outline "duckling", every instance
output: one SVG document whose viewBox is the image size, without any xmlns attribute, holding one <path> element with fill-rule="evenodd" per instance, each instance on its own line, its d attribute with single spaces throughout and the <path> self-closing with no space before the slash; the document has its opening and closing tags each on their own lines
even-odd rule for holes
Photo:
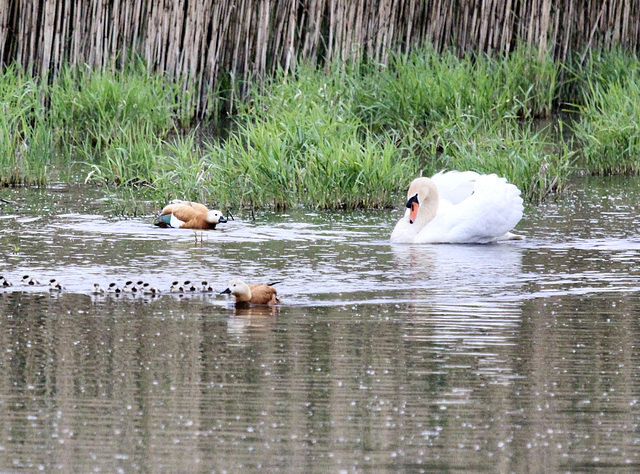
<svg viewBox="0 0 640 474">
<path fill-rule="evenodd" d="M 191 281 L 188 280 L 184 282 L 183 287 L 183 291 L 192 293 L 198 291 L 198 289 L 196 285 L 191 282 Z"/>
<path fill-rule="evenodd" d="M 102 286 L 98 283 L 94 283 L 92 293 L 96 295 L 101 295 L 105 294 L 105 289 L 101 287 Z"/>
<path fill-rule="evenodd" d="M 32 278 L 28 275 L 24 275 L 21 281 L 22 285 L 31 286 L 41 285 L 40 284 L 40 283 L 37 279 L 33 278 Z"/>
<path fill-rule="evenodd" d="M 180 285 L 178 281 L 174 281 L 170 287 L 169 292 L 174 293 L 180 293 L 184 291 L 184 288 Z"/>
<path fill-rule="evenodd" d="M 217 224 L 228 222 L 219 210 L 210 210 L 205 206 L 201 204 L 193 202 L 175 200 L 163 208 L 159 214 L 155 225 L 162 227 L 168 227 L 199 230 L 215 229 Z"/>
<path fill-rule="evenodd" d="M 152 286 L 148 283 L 144 283 L 142 286 L 142 293 L 146 295 L 158 295 L 162 292 L 157 288 Z"/>
<path fill-rule="evenodd" d="M 133 282 L 134 281 L 128 280 L 122 288 L 122 292 L 125 293 L 136 293 L 139 291 Z"/>
<path fill-rule="evenodd" d="M 119 294 L 123 291 L 118 286 L 116 283 L 110 283 L 107 289 L 108 294 L 109 293 L 115 294 Z"/>
<path fill-rule="evenodd" d="M 271 305 L 281 303 L 277 295 L 277 290 L 272 285 L 280 282 L 275 282 L 268 284 L 253 284 L 249 285 L 238 279 L 229 280 L 228 287 L 220 294 L 230 294 L 234 296 L 234 300 L 236 304 L 248 304 Z"/>
<path fill-rule="evenodd" d="M 9 287 L 14 285 L 3 276 L 0 276 L 0 287 Z"/>
<path fill-rule="evenodd" d="M 202 281 L 201 286 L 202 284 L 201 291 L 206 293 L 215 291 L 214 290 L 214 288 L 206 281 Z"/>
<path fill-rule="evenodd" d="M 64 289 L 63 285 L 54 278 L 49 280 L 49 291 L 61 291 Z"/>
</svg>

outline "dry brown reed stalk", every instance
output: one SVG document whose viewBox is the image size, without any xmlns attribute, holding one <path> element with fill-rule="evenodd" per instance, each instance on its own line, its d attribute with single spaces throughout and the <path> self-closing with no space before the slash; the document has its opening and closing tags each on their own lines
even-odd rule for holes
<svg viewBox="0 0 640 474">
<path fill-rule="evenodd" d="M 463 2 L 414 0 L 97 0 L 89 2 L 66 0 L 6 0 L 0 3 L 0 64 L 20 63 L 33 75 L 55 75 L 65 63 L 99 69 L 122 68 L 137 56 L 143 57 L 151 72 L 160 72 L 182 83 L 185 90 L 193 91 L 190 105 L 203 117 L 214 107 L 210 94 L 223 72 L 241 85 L 237 91 L 244 94 L 249 80 L 262 77 L 280 67 L 289 73 L 300 61 L 321 65 L 364 59 L 385 65 L 391 52 L 408 50 L 429 44 L 439 51 L 452 47 L 461 52 L 508 52 L 521 43 L 537 48 L 539 55 L 565 62 L 576 52 L 582 58 L 590 48 L 607 48 L 618 45 L 635 49 L 640 46 L 640 3 L 635 0 L 472 0 Z"/>
</svg>

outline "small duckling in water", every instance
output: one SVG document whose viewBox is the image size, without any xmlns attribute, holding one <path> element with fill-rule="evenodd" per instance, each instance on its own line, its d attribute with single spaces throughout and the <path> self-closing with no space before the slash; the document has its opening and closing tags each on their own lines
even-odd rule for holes
<svg viewBox="0 0 640 474">
<path fill-rule="evenodd" d="M 55 279 L 50 279 L 49 284 L 49 291 L 61 291 L 64 289 L 63 285 L 54 278 Z"/>
<path fill-rule="evenodd" d="M 118 286 L 116 283 L 110 283 L 107 289 L 108 294 L 109 293 L 116 294 L 120 294 L 122 291 Z"/>
<path fill-rule="evenodd" d="M 170 287 L 169 292 L 174 293 L 180 293 L 184 291 L 183 287 L 181 286 L 180 285 L 178 281 L 174 281 Z"/>
<path fill-rule="evenodd" d="M 101 295 L 105 294 L 105 289 L 101 287 L 102 286 L 98 283 L 94 283 L 92 293 L 96 295 Z"/>
<path fill-rule="evenodd" d="M 192 281 L 186 280 L 183 285 L 183 289 L 185 292 L 189 292 L 192 293 L 198 291 L 198 289 L 196 285 L 191 282 Z"/>
<path fill-rule="evenodd" d="M 33 286 L 40 285 L 40 283 L 37 279 L 33 278 L 32 278 L 28 275 L 24 275 L 21 281 L 23 286 L 24 285 L 29 286 Z"/>
<path fill-rule="evenodd" d="M 274 305 L 281 302 L 277 296 L 277 290 L 272 286 L 278 282 L 267 284 L 253 284 L 249 285 L 238 279 L 229 281 L 228 286 L 221 294 L 233 294 L 236 305 L 241 304 Z"/>
<path fill-rule="evenodd" d="M 138 289 L 137 288 L 134 284 L 133 281 L 129 280 L 125 284 L 122 289 L 123 294 L 124 293 L 137 293 Z"/>
<path fill-rule="evenodd" d="M 4 276 L 0 276 L 0 287 L 8 287 L 13 286 L 11 282 L 7 280 Z"/>
<path fill-rule="evenodd" d="M 146 295 L 158 295 L 162 292 L 157 288 L 152 286 L 148 283 L 143 283 L 142 288 L 142 293 Z"/>
<path fill-rule="evenodd" d="M 215 291 L 214 290 L 214 288 L 206 281 L 202 281 L 201 285 L 202 285 L 201 291 L 206 293 Z"/>
</svg>

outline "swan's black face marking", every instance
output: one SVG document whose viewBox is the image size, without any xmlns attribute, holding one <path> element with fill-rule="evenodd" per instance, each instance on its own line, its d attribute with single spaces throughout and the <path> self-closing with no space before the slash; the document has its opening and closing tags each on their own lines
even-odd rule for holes
<svg viewBox="0 0 640 474">
<path fill-rule="evenodd" d="M 418 194 L 417 193 L 409 199 L 408 200 L 406 204 L 406 207 L 410 209 L 411 209 L 413 204 L 419 204 L 418 198 Z"/>
<path fill-rule="evenodd" d="M 408 199 L 408 200 L 405 206 L 411 210 L 409 221 L 411 225 L 415 222 L 419 205 L 418 194 L 416 193 L 415 195 Z"/>
</svg>

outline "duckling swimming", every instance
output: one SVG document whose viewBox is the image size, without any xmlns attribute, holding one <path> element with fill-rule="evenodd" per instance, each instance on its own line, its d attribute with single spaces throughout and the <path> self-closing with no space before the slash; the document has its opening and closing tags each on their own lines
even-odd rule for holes
<svg viewBox="0 0 640 474">
<path fill-rule="evenodd" d="M 54 278 L 55 279 L 50 279 L 49 284 L 49 291 L 61 291 L 64 289 L 63 285 Z"/>
<path fill-rule="evenodd" d="M 138 289 L 133 282 L 134 281 L 128 280 L 122 288 L 122 292 L 125 293 L 137 293 Z"/>
<path fill-rule="evenodd" d="M 35 286 L 40 285 L 40 283 L 37 279 L 33 278 L 28 275 L 24 275 L 21 281 L 22 285 L 31 286 Z"/>
<path fill-rule="evenodd" d="M 142 286 L 142 293 L 146 295 L 158 295 L 162 292 L 157 288 L 152 286 L 148 283 L 144 283 Z"/>
<path fill-rule="evenodd" d="M 188 280 L 184 282 L 183 287 L 183 291 L 192 293 L 198 291 L 198 287 L 190 281 Z"/>
</svg>

